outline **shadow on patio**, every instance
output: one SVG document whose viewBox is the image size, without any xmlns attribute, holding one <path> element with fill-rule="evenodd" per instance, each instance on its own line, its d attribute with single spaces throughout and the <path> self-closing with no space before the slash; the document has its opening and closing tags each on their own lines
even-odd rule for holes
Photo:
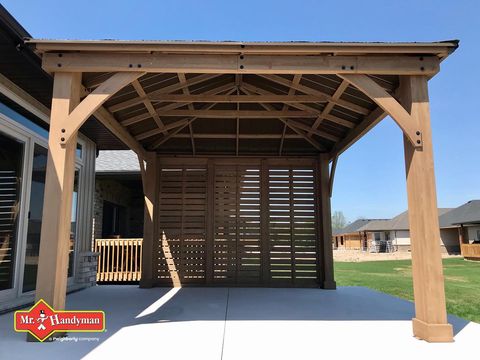
<svg viewBox="0 0 480 360">
<path fill-rule="evenodd" d="M 411 338 L 411 321 L 414 313 L 413 303 L 361 287 L 341 287 L 336 292 L 316 289 L 250 288 L 190 288 L 176 289 L 164 288 L 140 289 L 136 286 L 98 286 L 67 296 L 67 306 L 71 309 L 100 309 L 105 311 L 107 332 L 103 333 L 71 333 L 68 340 L 47 344 L 25 343 L 25 334 L 13 333 L 13 313 L 0 316 L 0 329 L 3 335 L 0 339 L 0 358 L 29 358 L 34 355 L 39 359 L 56 358 L 68 352 L 70 358 L 140 358 L 153 357 L 163 354 L 162 358 L 173 356 L 180 359 L 190 357 L 212 359 L 270 356 L 275 351 L 275 359 L 302 353 L 306 356 L 321 349 L 349 347 L 361 346 L 365 349 L 372 345 L 400 347 L 401 352 L 425 347 L 427 343 Z M 458 352 L 458 339 L 465 332 L 476 336 L 480 334 L 478 325 L 450 315 L 449 319 L 457 336 L 455 344 L 431 344 L 431 349 L 449 349 L 454 346 Z"/>
</svg>

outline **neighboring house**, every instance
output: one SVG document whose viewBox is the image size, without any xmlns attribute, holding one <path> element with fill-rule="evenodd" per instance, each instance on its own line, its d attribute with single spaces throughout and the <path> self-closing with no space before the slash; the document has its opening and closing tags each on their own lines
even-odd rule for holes
<svg viewBox="0 0 480 360">
<path fill-rule="evenodd" d="M 94 204 L 94 230 L 93 234 L 95 239 L 106 238 L 141 238 L 143 235 L 143 228 L 144 204 L 142 188 L 142 183 L 138 158 L 133 151 L 100 151 L 99 155 L 96 161 L 96 180 Z"/>
<path fill-rule="evenodd" d="M 40 235 L 42 224 L 43 205 L 48 147 L 49 123 L 53 78 L 41 68 L 41 59 L 29 48 L 23 46 L 23 39 L 31 36 L 0 4 L 0 185 L 0 195 L 2 203 L 0 207 L 0 312 L 32 302 L 35 294 L 40 245 Z M 91 252 L 92 225 L 95 163 L 96 150 L 103 147 L 122 148 L 122 144 L 95 119 L 91 118 L 81 127 L 77 142 L 70 238 L 69 244 L 68 281 L 67 290 L 72 291 L 92 284 L 92 269 L 95 258 Z"/>
<path fill-rule="evenodd" d="M 375 252 L 410 251 L 411 247 L 408 214 L 406 211 L 389 220 L 358 220 L 341 230 L 335 232 L 333 238 L 334 248 L 340 249 L 361 250 Z M 460 249 L 458 233 L 458 225 L 452 224 L 446 215 L 455 210 L 450 208 L 438 208 L 440 228 L 440 243 L 442 248 L 442 252 L 453 253 L 459 253 Z"/>
<path fill-rule="evenodd" d="M 371 223 L 380 222 L 387 222 L 387 219 L 359 219 L 341 229 L 333 229 L 333 240 L 335 249 L 362 250 L 366 250 L 370 248 L 372 240 L 373 234 L 372 232 L 367 230 L 366 226 Z"/>
</svg>

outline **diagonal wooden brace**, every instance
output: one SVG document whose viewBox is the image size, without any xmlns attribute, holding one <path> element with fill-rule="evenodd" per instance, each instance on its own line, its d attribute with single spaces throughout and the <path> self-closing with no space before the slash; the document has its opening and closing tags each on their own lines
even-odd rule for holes
<svg viewBox="0 0 480 360">
<path fill-rule="evenodd" d="M 120 90 L 143 75 L 145 73 L 137 72 L 120 72 L 113 75 L 99 86 L 76 106 L 74 110 L 70 113 L 68 117 L 62 121 L 59 134 L 52 134 L 49 136 L 58 136 L 60 144 L 64 146 L 71 140 L 85 121 L 111 97 L 117 93 Z"/>
<path fill-rule="evenodd" d="M 392 96 L 372 79 L 366 75 L 360 74 L 338 74 L 338 76 L 345 80 L 369 97 L 380 107 L 387 113 L 388 113 L 401 129 L 407 138 L 415 148 L 421 148 L 423 145 L 422 134 L 419 126 L 415 118 Z"/>
</svg>

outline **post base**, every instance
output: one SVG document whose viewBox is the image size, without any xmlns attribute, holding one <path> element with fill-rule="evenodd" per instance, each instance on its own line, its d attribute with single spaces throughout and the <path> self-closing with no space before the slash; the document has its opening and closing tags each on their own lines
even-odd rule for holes
<svg viewBox="0 0 480 360">
<path fill-rule="evenodd" d="M 336 282 L 332 280 L 327 280 L 329 281 L 324 281 L 322 285 L 321 286 L 322 289 L 332 290 L 336 290 Z"/>
<path fill-rule="evenodd" d="M 413 317 L 412 321 L 413 329 L 413 333 L 416 338 L 422 340 L 429 342 L 453 342 L 453 329 L 451 324 L 429 324 L 423 321 Z"/>
</svg>

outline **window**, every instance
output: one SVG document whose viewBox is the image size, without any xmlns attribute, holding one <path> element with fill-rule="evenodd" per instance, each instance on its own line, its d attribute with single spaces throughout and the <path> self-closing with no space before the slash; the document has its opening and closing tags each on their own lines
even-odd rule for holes
<svg viewBox="0 0 480 360">
<path fill-rule="evenodd" d="M 68 276 L 68 277 L 72 277 L 74 273 L 75 254 L 75 245 L 78 233 L 78 211 L 79 189 L 80 169 L 75 169 L 74 185 L 72 201 L 71 226 L 69 248 Z"/>
<path fill-rule="evenodd" d="M 374 235 L 374 240 L 376 241 L 380 241 L 381 239 L 381 234 L 379 232 L 375 232 Z"/>
<path fill-rule="evenodd" d="M 14 287 L 15 258 L 16 252 L 18 225 L 20 210 L 20 206 L 23 172 L 24 143 L 2 133 L 0 133 L 0 290 L 10 289 Z"/>
<path fill-rule="evenodd" d="M 390 239 L 390 232 L 385 232 L 384 234 L 386 242 L 387 241 L 391 240 Z"/>
<path fill-rule="evenodd" d="M 34 148 L 30 197 L 30 203 L 28 215 L 28 224 L 25 259 L 23 286 L 23 292 L 31 291 L 35 289 L 38 264 L 42 218 L 45 183 L 47 156 L 47 149 L 35 143 Z"/>
<path fill-rule="evenodd" d="M 83 148 L 82 144 L 78 143 L 77 144 L 76 151 L 76 155 L 78 159 L 82 159 L 83 157 Z"/>
<path fill-rule="evenodd" d="M 110 238 L 113 236 L 126 236 L 126 226 L 127 218 L 126 214 L 127 212 L 125 207 L 117 205 L 107 201 L 103 201 L 103 206 L 102 234 L 102 238 Z"/>
<path fill-rule="evenodd" d="M 476 240 L 479 241 L 480 241 L 480 230 L 477 230 L 476 233 Z"/>
</svg>

